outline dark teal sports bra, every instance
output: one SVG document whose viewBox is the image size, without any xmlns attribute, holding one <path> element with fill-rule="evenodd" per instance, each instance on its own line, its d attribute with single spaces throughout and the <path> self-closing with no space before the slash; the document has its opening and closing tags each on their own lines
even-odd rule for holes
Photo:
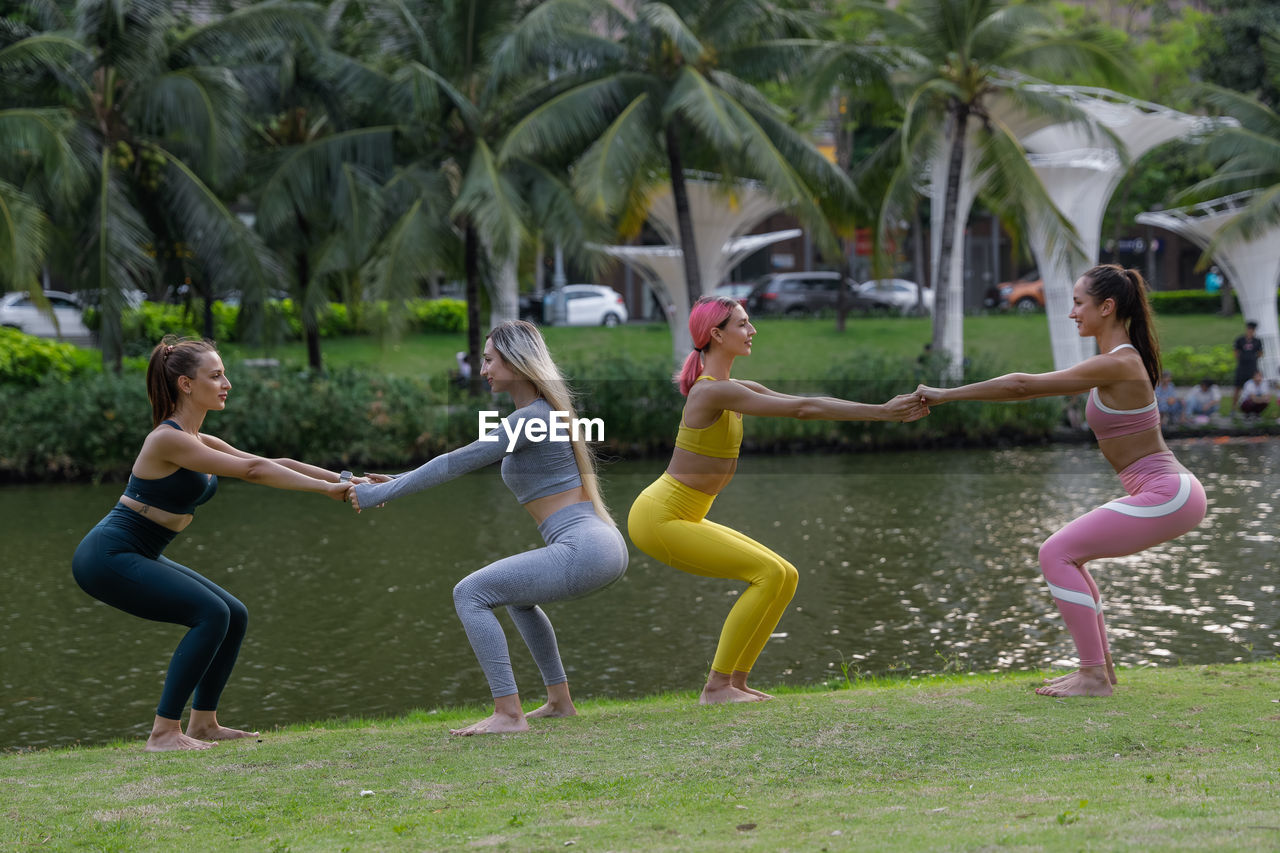
<svg viewBox="0 0 1280 853">
<path fill-rule="evenodd" d="M 175 514 L 194 514 L 195 508 L 211 499 L 217 490 L 217 477 L 188 469 L 180 468 L 171 474 L 159 479 L 144 479 L 131 474 L 124 495 L 145 504 Z M 176 429 L 182 428 L 170 419 L 161 422 Z"/>
</svg>

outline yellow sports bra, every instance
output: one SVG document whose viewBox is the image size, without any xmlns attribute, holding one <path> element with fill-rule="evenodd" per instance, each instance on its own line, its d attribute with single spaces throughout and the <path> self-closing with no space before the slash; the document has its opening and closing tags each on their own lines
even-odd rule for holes
<svg viewBox="0 0 1280 853">
<path fill-rule="evenodd" d="M 702 428 L 691 428 L 685 424 L 682 416 L 675 443 L 677 448 L 714 458 L 737 459 L 739 453 L 743 432 L 741 415 L 728 410 L 723 410 L 719 418 L 709 426 Z M 714 377 L 704 375 L 698 377 L 698 381 L 704 379 L 716 381 Z"/>
</svg>

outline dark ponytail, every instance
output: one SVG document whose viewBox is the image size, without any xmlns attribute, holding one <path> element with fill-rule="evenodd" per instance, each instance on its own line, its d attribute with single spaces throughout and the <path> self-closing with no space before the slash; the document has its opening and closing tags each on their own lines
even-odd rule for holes
<svg viewBox="0 0 1280 853">
<path fill-rule="evenodd" d="M 1118 319 L 1125 323 L 1131 342 L 1141 357 L 1153 388 L 1158 384 L 1161 373 L 1161 361 L 1151 313 L 1146 294 L 1149 287 L 1137 269 L 1125 269 L 1115 264 L 1104 264 L 1093 267 L 1082 275 L 1090 282 L 1087 291 L 1098 304 L 1109 298 L 1115 302 Z"/>
<path fill-rule="evenodd" d="M 148 396 L 152 408 L 153 428 L 176 411 L 180 393 L 177 381 L 179 376 L 195 377 L 204 353 L 217 351 L 213 341 L 166 335 L 153 350 L 147 366 L 146 381 Z"/>
</svg>

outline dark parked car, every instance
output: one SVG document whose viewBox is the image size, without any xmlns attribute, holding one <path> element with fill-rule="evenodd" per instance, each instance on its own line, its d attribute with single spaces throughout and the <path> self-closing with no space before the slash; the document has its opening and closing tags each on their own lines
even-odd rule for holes
<svg viewBox="0 0 1280 853">
<path fill-rule="evenodd" d="M 876 303 L 857 294 L 852 283 L 843 278 L 839 272 L 813 271 L 807 272 L 769 274 L 756 282 L 747 298 L 746 305 L 749 312 L 758 315 L 777 315 L 796 316 L 815 315 L 825 311 L 832 312 L 836 310 L 840 286 L 846 290 L 846 306 L 850 312 L 866 314 L 876 310 Z"/>
</svg>

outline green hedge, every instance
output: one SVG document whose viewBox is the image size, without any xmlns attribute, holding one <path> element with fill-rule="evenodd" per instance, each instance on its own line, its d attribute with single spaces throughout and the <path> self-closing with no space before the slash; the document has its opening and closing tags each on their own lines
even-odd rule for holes
<svg viewBox="0 0 1280 853">
<path fill-rule="evenodd" d="M 31 387 L 47 381 L 65 381 L 75 376 L 101 369 L 101 359 L 98 353 L 68 344 L 26 334 L 16 329 L 0 327 L 0 385 Z"/>
<path fill-rule="evenodd" d="M 322 377 L 304 373 L 264 374 L 242 366 L 233 367 L 236 378 L 226 410 L 210 414 L 203 428 L 242 449 L 268 457 L 291 457 L 333 468 L 398 467 L 435 455 L 450 445 L 444 402 L 421 382 L 344 369 Z M 0 478 L 24 480 L 124 477 L 151 425 L 143 374 L 134 368 L 117 375 L 109 372 L 83 373 L 63 382 L 45 382 L 37 386 L 0 385 Z"/>
<path fill-rule="evenodd" d="M 319 317 L 319 331 L 322 338 L 331 338 L 345 335 L 384 332 L 393 328 L 416 333 L 455 333 L 465 328 L 466 310 L 465 301 L 453 299 L 414 299 L 405 301 L 405 310 L 393 321 L 387 301 L 363 302 L 349 306 L 343 303 L 328 303 Z M 145 302 L 136 308 L 127 309 L 122 316 L 123 338 L 126 342 L 126 354 L 135 356 L 149 354 L 150 348 L 167 333 L 200 337 L 203 333 L 203 302 L 195 300 L 188 305 Z M 303 327 L 298 306 L 291 298 L 266 302 L 262 325 L 262 334 L 268 342 L 295 341 L 303 338 Z M 216 301 L 213 305 L 213 339 L 219 343 L 244 341 L 250 336 L 250 330 L 242 319 L 239 307 Z M 86 309 L 85 323 L 93 331 L 99 330 L 101 319 L 96 309 Z"/>
<path fill-rule="evenodd" d="M 1224 345 L 1216 345 L 1206 349 L 1197 349 L 1189 347 L 1177 347 L 1161 352 L 1162 368 L 1171 371 L 1174 385 L 1187 386 L 1197 384 L 1203 377 L 1209 377 L 1219 384 L 1229 384 L 1233 379 L 1235 367 L 1235 357 L 1231 347 Z"/>
<path fill-rule="evenodd" d="M 487 395 L 475 401 L 456 391 L 433 390 L 423 382 L 350 369 L 319 376 L 304 372 L 261 370 L 233 364 L 228 369 L 236 378 L 226 410 L 209 414 L 204 428 L 242 449 L 267 457 L 290 457 L 334 468 L 399 470 L 475 439 L 479 409 L 498 408 Z M 13 480 L 123 478 L 150 427 L 150 412 L 141 371 L 136 366 L 120 375 L 88 371 L 33 386 L 0 384 L 0 477 Z M 1048 398 L 1019 404 L 958 404 L 939 407 L 931 417 L 917 424 L 805 421 L 780 418 L 748 418 L 744 440 L 747 450 L 768 451 L 804 446 L 856 448 L 910 447 L 947 443 L 1045 441 L 1061 420 L 1063 401 Z M 611 356 L 603 360 L 564 365 L 567 375 L 589 377 L 575 382 L 581 416 L 604 419 L 606 453 L 666 455 L 671 449 L 683 402 L 664 367 Z M 914 388 L 920 378 L 912 365 L 893 362 L 873 353 L 853 353 L 821 379 L 778 386 L 778 390 L 806 394 L 827 394 L 877 403 Z M 996 364 L 972 364 L 972 379 L 1002 372 Z"/>
<path fill-rule="evenodd" d="M 1176 290 L 1172 291 L 1154 291 L 1148 294 L 1153 311 L 1159 314 L 1211 314 L 1220 312 L 1222 304 L 1221 294 L 1199 290 Z"/>
</svg>

